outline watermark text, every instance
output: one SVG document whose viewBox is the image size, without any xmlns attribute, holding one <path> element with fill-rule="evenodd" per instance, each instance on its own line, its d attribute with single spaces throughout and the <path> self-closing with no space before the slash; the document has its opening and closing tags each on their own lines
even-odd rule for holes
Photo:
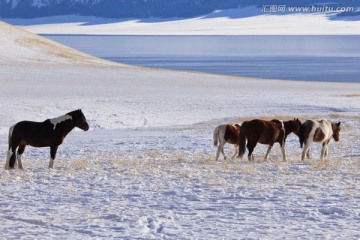
<svg viewBox="0 0 360 240">
<path fill-rule="evenodd" d="M 358 10 L 354 7 L 348 6 L 337 7 L 333 6 L 321 6 L 317 5 L 307 6 L 297 6 L 277 5 L 262 5 L 262 12 L 265 13 L 286 13 L 284 12 L 293 13 L 337 13 L 350 12 L 354 12 Z"/>
</svg>

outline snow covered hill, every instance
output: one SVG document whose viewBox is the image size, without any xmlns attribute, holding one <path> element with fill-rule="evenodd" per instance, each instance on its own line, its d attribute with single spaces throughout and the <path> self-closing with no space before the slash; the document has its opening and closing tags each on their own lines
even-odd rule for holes
<svg viewBox="0 0 360 240">
<path fill-rule="evenodd" d="M 360 197 L 359 173 L 360 147 L 359 139 L 360 85 L 353 83 L 329 83 L 252 79 L 186 72 L 139 68 L 104 61 L 75 51 L 4 23 L 0 23 L 0 110 L 0 159 L 5 159 L 7 147 L 7 133 L 10 126 L 21 120 L 41 121 L 59 116 L 81 107 L 90 125 L 90 132 L 73 131 L 59 148 L 54 170 L 47 169 L 50 150 L 27 147 L 23 157 L 24 171 L 0 169 L 0 237 L 6 239 L 37 238 L 98 239 L 120 238 L 155 239 L 231 239 L 236 238 L 303 239 L 322 238 L 339 239 L 356 239 L 360 237 L 358 226 Z M 342 122 L 341 140 L 337 143 L 331 142 L 329 151 L 330 155 L 325 161 L 319 161 L 319 145 L 312 147 L 313 160 L 301 162 L 298 138 L 292 134 L 287 141 L 286 146 L 289 162 L 281 162 L 281 148 L 275 146 L 268 162 L 261 162 L 267 147 L 260 145 L 255 148 L 255 162 L 236 160 L 214 162 L 215 152 L 212 139 L 212 131 L 218 124 L 226 122 L 241 122 L 249 118 L 275 118 L 286 119 L 326 118 Z M 226 150 L 229 156 L 230 146 Z"/>
<path fill-rule="evenodd" d="M 15 25 L 21 26 L 26 29 L 38 34 L 63 34 L 152 35 L 265 35 L 292 34 L 322 34 L 326 35 L 341 34 L 345 35 L 360 34 L 359 20 L 360 8 L 359 2 L 354 0 L 338 1 L 314 0 L 289 0 L 282 2 L 275 0 L 258 0 L 254 1 L 240 0 L 217 1 L 211 0 L 134 0 L 128 1 L 106 0 L 58 0 L 54 1 L 44 0 L 0 0 L 0 19 Z"/>
<path fill-rule="evenodd" d="M 355 0 L 338 0 L 334 1 L 320 0 L 301 0 L 303 1 L 289 0 L 280 2 L 276 0 L 228 0 L 224 1 L 206 0 L 131 0 L 122 1 L 114 0 L 0 0 L 0 16 L 12 18 L 29 18 L 62 15 L 76 15 L 100 17 L 111 18 L 172 18 L 177 17 L 186 18 L 199 16 L 208 14 L 216 10 L 220 10 L 249 7 L 250 6 L 255 6 L 261 9 L 265 5 L 270 5 L 285 4 L 289 6 L 298 6 L 302 7 L 311 6 L 320 6 L 325 5 L 331 7 L 345 6 L 360 7 L 359 2 Z M 346 12 L 339 15 L 354 15 L 354 12 Z"/>
<path fill-rule="evenodd" d="M 270 14 L 262 13 L 261 8 L 257 8 L 253 6 L 244 8 L 220 10 L 211 13 L 196 17 L 186 18 L 171 18 L 167 19 L 157 18 L 153 18 L 149 19 L 145 18 L 105 18 L 86 16 L 53 16 L 29 19 L 13 18 L 3 18 L 4 21 L 38 34 L 84 34 L 107 35 L 356 35 L 360 34 L 360 24 L 359 17 L 355 16 L 347 18 L 336 17 L 334 13 L 316 13 L 308 14 L 301 12 L 293 14 Z"/>
<path fill-rule="evenodd" d="M 118 64 L 94 57 L 57 43 L 20 29 L 15 28 L 10 25 L 0 21 L 0 36 L 3 47 L 0 48 L 0 58 L 1 60 L 0 65 L 6 65 L 11 66 L 16 65 L 20 66 L 33 65 L 41 66 L 48 65 L 69 65 L 73 64 L 82 65 L 92 65 L 119 66 Z"/>
</svg>

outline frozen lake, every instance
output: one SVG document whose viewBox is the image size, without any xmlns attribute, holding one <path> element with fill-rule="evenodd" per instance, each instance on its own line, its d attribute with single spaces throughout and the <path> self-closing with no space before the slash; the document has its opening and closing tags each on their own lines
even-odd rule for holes
<svg viewBox="0 0 360 240">
<path fill-rule="evenodd" d="M 147 67 L 197 71 L 210 73 L 249 77 L 262 78 L 316 81 L 339 82 L 359 82 L 360 67 L 360 36 L 116 36 L 60 35 L 44 35 L 46 37 L 92 55 L 118 62 Z"/>
</svg>

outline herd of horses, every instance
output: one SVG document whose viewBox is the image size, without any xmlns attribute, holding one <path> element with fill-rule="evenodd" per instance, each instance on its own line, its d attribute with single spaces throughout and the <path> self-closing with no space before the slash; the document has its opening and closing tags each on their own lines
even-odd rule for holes
<svg viewBox="0 0 360 240">
<path fill-rule="evenodd" d="M 214 146 L 217 146 L 216 160 L 218 160 L 221 152 L 223 154 L 225 161 L 227 158 L 224 152 L 225 143 L 235 144 L 235 153 L 233 157 L 243 158 L 246 146 L 248 153 L 248 161 L 254 161 L 253 151 L 258 143 L 268 145 L 268 148 L 264 158 L 265 162 L 267 160 L 272 148 L 275 143 L 279 143 L 282 151 L 283 161 L 287 161 L 285 147 L 286 138 L 289 134 L 293 133 L 299 137 L 300 147 L 303 148 L 301 159 L 303 162 L 306 156 L 310 160 L 310 147 L 313 142 L 318 142 L 322 144 L 320 159 L 324 159 L 328 154 L 328 145 L 332 137 L 335 141 L 339 141 L 340 137 L 340 122 L 336 123 L 326 120 L 307 120 L 303 123 L 297 118 L 292 120 L 282 121 L 275 119 L 269 121 L 258 119 L 243 122 L 242 124 L 234 124 L 236 125 L 226 124 L 220 125 L 216 127 L 213 134 Z"/>
<path fill-rule="evenodd" d="M 245 144 L 248 150 L 248 157 L 249 161 L 254 161 L 253 151 L 257 143 L 265 144 L 269 145 L 265 158 L 267 160 L 274 143 L 279 143 L 281 147 L 284 161 L 286 160 L 285 142 L 287 137 L 291 132 L 299 136 L 301 148 L 305 144 L 303 150 L 301 159 L 310 158 L 310 145 L 314 142 L 319 142 L 323 144 L 321 155 L 321 159 L 325 157 L 328 153 L 328 147 L 329 141 L 333 138 L 338 142 L 340 137 L 340 122 L 334 123 L 330 121 L 324 120 L 317 121 L 313 120 L 308 120 L 303 123 L 298 119 L 286 121 L 281 121 L 276 119 L 268 121 L 257 119 L 243 122 L 241 125 L 237 124 L 234 125 L 228 124 L 221 125 L 215 128 L 213 136 L 214 145 L 218 147 L 216 155 L 216 160 L 218 160 L 221 151 L 226 161 L 224 150 L 225 143 L 234 144 L 236 150 L 233 158 L 237 155 L 241 159 L 245 152 Z M 82 111 L 79 109 L 56 118 L 46 120 L 42 122 L 22 121 L 15 124 L 9 129 L 8 142 L 8 149 L 5 166 L 5 169 L 14 169 L 17 164 L 19 169 L 23 169 L 21 158 L 27 145 L 34 147 L 50 147 L 50 157 L 49 168 L 53 168 L 56 154 L 59 145 L 61 145 L 68 133 L 76 127 L 85 131 L 89 130 L 89 125 Z"/>
</svg>

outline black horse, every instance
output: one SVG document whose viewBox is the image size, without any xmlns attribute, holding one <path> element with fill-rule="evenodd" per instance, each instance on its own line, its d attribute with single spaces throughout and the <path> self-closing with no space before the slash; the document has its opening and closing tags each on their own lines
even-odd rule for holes
<svg viewBox="0 0 360 240">
<path fill-rule="evenodd" d="M 50 159 L 49 168 L 53 168 L 55 156 L 59 145 L 61 145 L 68 133 L 77 127 L 85 131 L 89 130 L 89 126 L 84 115 L 80 109 L 66 114 L 57 118 L 52 119 L 48 119 L 43 122 L 39 122 L 23 121 L 16 124 L 10 128 L 8 137 L 9 145 L 5 167 L 5 169 L 14 169 L 17 157 L 18 162 L 18 168 L 22 169 L 21 157 L 27 145 L 35 147 L 50 147 Z M 15 156 L 15 152 L 17 149 L 17 156 Z"/>
</svg>

